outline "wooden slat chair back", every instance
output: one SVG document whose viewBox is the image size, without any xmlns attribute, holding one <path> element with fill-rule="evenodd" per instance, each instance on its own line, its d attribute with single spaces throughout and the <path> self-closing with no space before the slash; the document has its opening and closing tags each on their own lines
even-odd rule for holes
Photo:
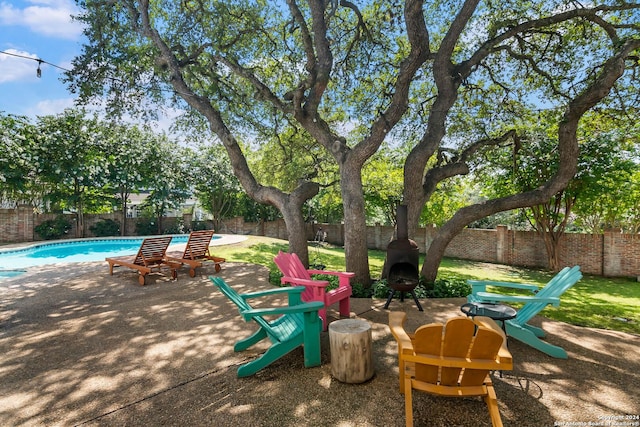
<svg viewBox="0 0 640 427">
<path fill-rule="evenodd" d="M 195 277 L 197 268 L 201 267 L 205 261 L 212 261 L 215 265 L 215 271 L 218 272 L 222 269 L 220 264 L 226 261 L 224 258 L 216 257 L 210 254 L 209 246 L 214 234 L 214 230 L 201 230 L 191 232 L 183 253 L 174 252 L 167 254 L 167 259 L 187 265 L 190 267 L 189 273 L 191 277 Z"/>
<path fill-rule="evenodd" d="M 403 328 L 407 313 L 399 312 L 390 312 L 389 323 L 392 333 L 398 344 L 398 354 L 400 374 L 400 391 L 405 394 L 405 413 L 407 426 L 413 426 L 412 389 L 436 395 L 452 397 L 481 396 L 485 402 L 489 411 L 493 426 L 502 426 L 495 391 L 489 374 L 491 370 L 509 370 L 513 368 L 512 357 L 506 345 L 506 337 L 498 325 L 489 318 L 479 316 L 474 319 L 460 317 L 451 319 L 445 324 L 436 323 L 422 326 L 411 335 Z"/>
<path fill-rule="evenodd" d="M 147 275 L 153 272 L 158 272 L 165 268 L 170 269 L 173 280 L 177 278 L 177 269 L 180 265 L 166 259 L 166 253 L 173 236 L 162 236 L 160 237 L 152 237 L 144 239 L 138 251 L 135 256 L 131 256 L 109 257 L 105 259 L 109 265 L 110 275 L 113 275 L 113 270 L 114 266 L 121 266 L 136 270 L 139 274 L 138 278 L 140 285 L 145 285 Z"/>
<path fill-rule="evenodd" d="M 273 260 L 283 274 L 281 279 L 281 283 L 293 286 L 303 286 L 302 300 L 306 302 L 315 301 L 323 302 L 324 306 L 319 312 L 323 325 L 323 330 L 326 331 L 328 327 L 327 314 L 327 307 L 337 303 L 339 304 L 339 312 L 341 317 L 350 317 L 350 298 L 352 294 L 352 289 L 350 283 L 350 279 L 356 275 L 350 272 L 342 272 L 310 269 L 306 269 L 296 254 L 279 251 L 278 255 Z M 329 284 L 327 280 L 313 280 L 311 274 L 319 274 L 339 276 L 339 284 L 338 288 L 330 290 L 326 289 Z"/>
<path fill-rule="evenodd" d="M 164 259 L 167 249 L 172 239 L 171 235 L 162 237 L 152 238 L 148 238 L 144 240 L 136 256 L 134 263 L 138 265 L 149 266 L 162 263 Z"/>
<path fill-rule="evenodd" d="M 211 282 L 231 301 L 236 305 L 240 314 L 246 322 L 253 321 L 259 325 L 259 329 L 249 337 L 236 342 L 233 350 L 237 352 L 245 350 L 267 338 L 271 341 L 272 345 L 260 356 L 252 361 L 240 366 L 237 372 L 238 377 L 244 377 L 252 375 L 302 345 L 304 353 L 304 367 L 310 367 L 319 366 L 321 362 L 320 339 L 321 322 L 317 312 L 324 305 L 319 302 L 304 303 L 301 298 L 302 287 L 285 287 L 250 293 L 239 294 L 221 278 L 210 276 Z M 250 299 L 285 294 L 288 298 L 288 306 L 260 308 L 253 308 L 248 301 Z"/>
<path fill-rule="evenodd" d="M 566 359 L 568 355 L 564 349 L 540 339 L 546 336 L 545 330 L 527 323 L 549 305 L 559 306 L 561 296 L 582 278 L 579 266 L 564 268 L 557 274 L 541 289 L 535 284 L 487 281 L 480 281 L 470 280 L 469 283 L 472 287 L 472 293 L 466 297 L 469 302 L 510 303 L 520 303 L 524 304 L 518 311 L 514 319 L 506 321 L 505 325 L 508 335 L 553 357 Z M 488 286 L 526 291 L 528 295 L 505 295 L 486 291 Z"/>
<path fill-rule="evenodd" d="M 189 259 L 194 260 L 205 257 L 209 251 L 209 246 L 215 230 L 203 230 L 191 232 L 183 256 L 184 259 Z"/>
</svg>

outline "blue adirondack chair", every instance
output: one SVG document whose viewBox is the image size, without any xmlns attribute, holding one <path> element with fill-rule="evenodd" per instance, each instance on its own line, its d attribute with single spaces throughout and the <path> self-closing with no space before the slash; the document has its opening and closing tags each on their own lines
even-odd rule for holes
<svg viewBox="0 0 640 427">
<path fill-rule="evenodd" d="M 210 276 L 210 279 L 218 289 L 234 303 L 245 321 L 255 321 L 261 328 L 250 336 L 237 342 L 233 347 L 236 352 L 245 350 L 268 337 L 273 344 L 260 357 L 239 367 L 237 373 L 237 377 L 246 377 L 254 374 L 298 347 L 303 346 L 305 367 L 312 367 L 321 365 L 320 354 L 320 333 L 322 325 L 318 312 L 324 305 L 320 302 L 302 303 L 301 294 L 303 287 L 284 287 L 249 293 L 239 294 L 220 278 Z M 276 294 L 287 294 L 289 306 L 253 308 L 247 300 Z M 280 316 L 272 320 L 267 320 L 262 316 Z"/>
<path fill-rule="evenodd" d="M 566 359 L 568 355 L 564 349 L 541 340 L 545 335 L 545 331 L 527 323 L 548 305 L 560 306 L 560 296 L 582 278 L 579 266 L 570 267 L 565 267 L 541 289 L 537 286 L 532 284 L 503 282 L 469 280 L 468 282 L 472 287 L 472 293 L 466 297 L 469 302 L 502 303 L 525 303 L 514 319 L 505 321 L 506 332 L 510 336 L 553 357 Z M 532 295 L 505 295 L 486 292 L 487 286 L 509 288 L 530 291 Z"/>
</svg>

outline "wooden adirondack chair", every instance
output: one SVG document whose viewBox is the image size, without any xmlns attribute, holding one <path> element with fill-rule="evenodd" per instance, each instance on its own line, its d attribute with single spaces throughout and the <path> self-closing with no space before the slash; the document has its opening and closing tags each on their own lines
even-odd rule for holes
<svg viewBox="0 0 640 427">
<path fill-rule="evenodd" d="M 170 261 L 188 265 L 190 268 L 189 273 L 191 278 L 196 276 L 196 269 L 202 266 L 203 262 L 210 261 L 215 264 L 215 271 L 218 272 L 221 270 L 221 263 L 225 262 L 224 258 L 212 256 L 209 251 L 209 246 L 215 230 L 203 230 L 191 232 L 183 253 L 175 252 L 167 253 L 166 258 Z"/>
<path fill-rule="evenodd" d="M 579 265 L 571 268 L 566 267 L 555 276 L 541 289 L 537 286 L 532 284 L 488 281 L 468 281 L 472 288 L 472 294 L 467 296 L 468 302 L 515 303 L 525 303 L 514 319 L 505 321 L 506 330 L 508 335 L 553 357 L 566 359 L 568 355 L 564 349 L 541 340 L 546 335 L 543 329 L 527 324 L 531 319 L 549 305 L 560 306 L 560 296 L 582 278 Z M 505 295 L 486 292 L 487 286 L 508 288 L 529 291 L 531 295 Z"/>
<path fill-rule="evenodd" d="M 417 390 L 436 395 L 452 397 L 482 396 L 488 408 L 493 426 L 502 426 L 496 395 L 489 373 L 490 370 L 513 370 L 512 357 L 506 345 L 506 337 L 500 327 L 490 318 L 478 316 L 473 319 L 463 317 L 451 318 L 445 325 L 438 323 L 421 326 L 412 335 L 405 330 L 406 312 L 390 312 L 389 317 L 389 325 L 392 333 L 398 344 L 398 353 L 400 381 L 400 392 L 405 394 L 406 426 L 413 426 L 412 390 Z"/>
<path fill-rule="evenodd" d="M 350 298 L 352 294 L 352 289 L 350 283 L 350 279 L 356 275 L 350 272 L 342 272 L 308 269 L 305 268 L 298 256 L 294 253 L 285 253 L 280 250 L 278 254 L 274 259 L 274 261 L 283 274 L 281 281 L 282 284 L 289 284 L 293 286 L 304 286 L 305 290 L 302 294 L 302 298 L 304 302 L 317 301 L 323 302 L 324 306 L 319 312 L 321 318 L 323 323 L 323 331 L 326 331 L 328 327 L 326 308 L 336 303 L 339 303 L 339 312 L 341 317 L 350 317 Z M 339 276 L 339 287 L 335 289 L 327 291 L 328 281 L 320 280 L 312 280 L 311 274 L 322 274 Z"/>
<path fill-rule="evenodd" d="M 298 347 L 303 346 L 305 367 L 312 367 L 321 365 L 320 344 L 320 333 L 321 325 L 318 311 L 323 305 L 319 302 L 303 303 L 301 299 L 302 288 L 296 287 L 285 287 L 250 293 L 239 294 L 219 277 L 210 276 L 211 281 L 237 306 L 240 314 L 246 322 L 255 321 L 261 328 L 250 336 L 237 342 L 233 347 L 236 352 L 245 350 L 268 337 L 273 344 L 260 357 L 239 367 L 237 377 L 246 377 L 254 374 Z M 253 308 L 246 300 L 278 294 L 287 294 L 290 306 Z M 268 320 L 263 316 L 280 316 L 272 320 Z"/>
<path fill-rule="evenodd" d="M 155 272 L 159 272 L 163 269 L 170 269 L 172 279 L 177 279 L 177 270 L 180 266 L 180 264 L 165 259 L 166 251 L 172 239 L 171 235 L 144 239 L 139 250 L 136 255 L 116 257 L 111 257 L 104 259 L 108 262 L 110 275 L 113 275 L 113 268 L 119 266 L 137 270 L 139 274 L 138 279 L 140 285 L 145 285 L 146 281 L 146 275 Z"/>
</svg>

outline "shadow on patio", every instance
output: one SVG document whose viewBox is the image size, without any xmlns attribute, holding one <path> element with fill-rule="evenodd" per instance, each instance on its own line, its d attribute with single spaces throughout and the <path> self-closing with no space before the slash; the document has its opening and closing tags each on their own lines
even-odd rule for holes
<svg viewBox="0 0 640 427">
<path fill-rule="evenodd" d="M 404 400 L 398 391 L 397 348 L 387 326 L 388 311 L 383 309 L 384 300 L 352 299 L 352 315 L 368 320 L 372 324 L 375 377 L 364 385 L 343 384 L 331 378 L 328 333 L 322 333 L 322 366 L 305 370 L 302 364 L 302 352 L 300 348 L 251 378 L 236 379 L 237 366 L 254 357 L 259 349 L 234 354 L 233 343 L 256 329 L 253 323 L 244 323 L 233 306 L 207 279 L 214 266 L 203 268 L 193 280 L 182 270 L 176 283 L 160 276 L 144 287 L 138 286 L 135 273 L 123 270 L 109 277 L 106 263 L 93 263 L 75 267 L 76 275 L 68 275 L 71 267 L 42 268 L 38 273 L 2 282 L 0 325 L 0 371 L 0 425 L 122 425 L 381 426 L 404 426 Z M 514 357 L 515 369 L 494 380 L 503 421 L 508 426 L 540 426 L 558 423 L 597 423 L 618 415 L 640 415 L 640 398 L 635 391 L 640 380 L 640 336 L 583 328 L 538 318 L 550 335 L 549 340 L 562 346 L 569 352 L 569 360 L 555 360 L 512 339 L 509 344 Z M 414 397 L 415 425 L 442 426 L 489 426 L 491 421 L 481 399 L 447 399 L 416 393 Z M 463 299 L 423 300 L 424 313 L 409 299 L 402 303 L 395 299 L 389 309 L 408 312 L 407 329 L 459 315 Z M 269 287 L 266 267 L 226 262 L 219 275 L 240 292 Z"/>
</svg>

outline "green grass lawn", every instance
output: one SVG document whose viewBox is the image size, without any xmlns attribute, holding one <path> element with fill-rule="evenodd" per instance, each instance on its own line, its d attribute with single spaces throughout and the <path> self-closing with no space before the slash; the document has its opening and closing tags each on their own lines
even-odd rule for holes
<svg viewBox="0 0 640 427">
<path fill-rule="evenodd" d="M 640 335 L 640 283 L 633 279 L 619 278 L 607 278 L 596 276 L 586 275 L 562 296 L 560 307 L 548 307 L 541 313 L 546 317 L 576 325 L 634 333 Z M 549 272 L 502 265 L 446 258 L 442 261 L 437 278 L 456 279 L 473 279 L 528 283 L 544 286 L 555 274 Z M 231 261 L 255 263 L 266 266 L 272 271 L 277 271 L 273 258 L 279 250 L 287 251 L 288 245 L 286 241 L 264 237 L 250 236 L 247 241 L 236 245 L 222 246 L 215 248 L 214 254 L 226 258 Z M 327 270 L 345 270 L 344 250 L 326 245 L 319 247 L 311 245 L 310 250 L 310 262 L 324 264 Z M 370 251 L 369 258 L 371 274 L 373 278 L 380 277 L 385 257 L 385 251 Z"/>
</svg>

